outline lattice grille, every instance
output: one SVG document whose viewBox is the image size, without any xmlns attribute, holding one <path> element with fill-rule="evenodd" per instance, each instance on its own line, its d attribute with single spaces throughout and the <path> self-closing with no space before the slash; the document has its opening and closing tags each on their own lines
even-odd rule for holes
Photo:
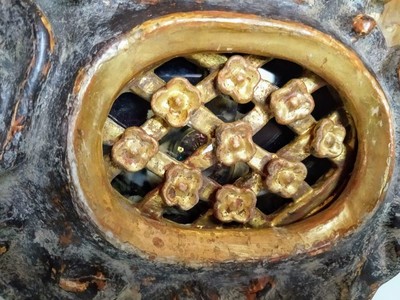
<svg viewBox="0 0 400 300">
<path fill-rule="evenodd" d="M 268 81 L 261 67 L 272 59 L 248 55 L 196 54 L 184 58 L 208 71 L 208 75 L 194 86 L 186 78 L 176 77 L 166 83 L 152 70 L 133 80 L 128 87 L 132 92 L 151 103 L 153 114 L 139 127 L 123 128 L 109 117 L 104 128 L 103 145 L 112 146 L 112 150 L 104 156 L 108 177 L 111 182 L 121 171 L 140 172 L 148 170 L 161 178 L 163 182 L 134 204 L 148 217 L 163 220 L 171 211 L 190 212 L 199 208 L 195 217 L 188 218 L 193 226 L 200 228 L 242 224 L 247 227 L 280 226 L 294 222 L 315 213 L 334 200 L 340 182 L 348 172 L 347 165 L 355 146 L 355 135 L 351 120 L 343 110 L 336 110 L 318 121 L 312 115 L 315 103 L 311 94 L 327 84 L 321 78 L 305 70 L 301 77 L 289 81 L 281 89 Z M 187 126 L 197 135 L 193 142 L 202 140 L 197 149 L 181 162 L 159 146 L 159 141 L 174 130 Z M 295 135 L 294 139 L 274 153 L 267 151 L 255 143 L 252 138 L 273 118 L 281 125 L 287 126 Z M 250 111 L 226 123 L 205 106 L 218 97 L 229 97 L 240 105 L 255 104 Z M 311 157 L 330 160 L 330 169 L 311 186 L 306 182 L 307 168 L 302 162 Z M 283 207 L 271 214 L 266 214 L 258 208 L 257 201 L 279 201 L 276 199 L 288 199 Z M 210 173 L 220 170 L 233 170 L 240 170 L 233 183 L 222 185 Z"/>
</svg>

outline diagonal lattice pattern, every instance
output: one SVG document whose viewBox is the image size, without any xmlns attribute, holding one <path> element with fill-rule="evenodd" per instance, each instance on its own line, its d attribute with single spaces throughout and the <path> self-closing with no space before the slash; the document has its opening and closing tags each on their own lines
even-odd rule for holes
<svg viewBox="0 0 400 300">
<path fill-rule="evenodd" d="M 186 211 L 198 204 L 199 199 L 208 203 L 208 210 L 193 221 L 191 226 L 208 228 L 231 222 L 242 224 L 247 227 L 281 226 L 304 218 L 314 213 L 334 200 L 335 192 L 346 169 L 345 163 L 354 147 L 354 134 L 346 134 L 345 126 L 352 122 L 340 111 L 332 111 L 328 116 L 317 121 L 311 114 L 314 108 L 313 93 L 326 84 L 322 79 L 306 70 L 300 78 L 292 79 L 280 88 L 268 81 L 260 68 L 271 59 L 249 55 L 243 56 L 235 55 L 230 57 L 219 54 L 196 54 L 185 58 L 208 71 L 208 75 L 194 86 L 184 78 L 176 77 L 166 83 L 152 70 L 133 80 L 129 86 L 131 92 L 151 102 L 153 114 L 142 126 L 125 129 L 109 118 L 105 125 L 103 137 L 104 145 L 113 146 L 112 154 L 104 157 L 108 177 L 110 181 L 123 170 L 132 171 L 132 162 L 140 161 L 142 167 L 165 179 L 163 183 L 147 194 L 136 206 L 147 216 L 162 220 L 165 211 L 171 206 Z M 183 161 L 179 161 L 162 151 L 154 144 L 176 128 L 187 125 L 206 136 L 208 141 Z M 292 141 L 274 153 L 267 151 L 253 142 L 252 137 L 266 125 L 273 117 L 278 123 L 291 129 L 297 135 Z M 227 95 L 240 104 L 252 102 L 255 106 L 239 120 L 232 122 L 224 122 L 204 105 L 221 95 Z M 204 174 L 206 170 L 218 164 L 228 166 L 243 163 L 249 168 L 231 185 L 222 185 Z M 305 180 L 308 171 L 302 162 L 310 156 L 328 159 L 332 167 L 311 187 Z M 269 216 L 256 207 L 257 196 L 268 194 L 290 199 L 291 203 Z M 124 141 L 136 141 L 130 144 Z M 142 139 L 148 142 L 141 144 Z"/>
</svg>

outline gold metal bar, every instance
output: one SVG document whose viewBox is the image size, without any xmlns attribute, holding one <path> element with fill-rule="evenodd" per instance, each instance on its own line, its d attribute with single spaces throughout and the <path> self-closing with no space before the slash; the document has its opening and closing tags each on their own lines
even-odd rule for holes
<svg viewBox="0 0 400 300">
<path fill-rule="evenodd" d="M 168 155 L 160 151 L 157 154 L 150 159 L 146 166 L 146 168 L 157 175 L 161 177 L 163 177 L 167 169 L 172 165 L 176 164 L 180 164 L 181 163 L 177 161 Z"/>
<path fill-rule="evenodd" d="M 257 173 L 253 172 L 241 177 L 235 181 L 234 185 L 240 188 L 244 188 L 251 189 L 256 195 L 260 193 L 261 190 L 263 190 L 263 180 L 261 175 Z"/>
<path fill-rule="evenodd" d="M 159 193 L 159 188 L 157 188 L 147 194 L 144 198 L 137 206 L 138 209 L 144 214 L 151 218 L 156 219 L 161 219 L 163 214 L 163 212 L 165 205 Z"/>
<path fill-rule="evenodd" d="M 267 106 L 267 99 L 270 94 L 274 91 L 278 89 L 279 88 L 268 81 L 263 79 L 261 79 L 257 85 L 254 90 L 254 95 L 253 102 L 257 105 L 259 105 L 266 110 Z"/>
<path fill-rule="evenodd" d="M 217 127 L 221 124 L 223 124 L 223 121 L 221 120 L 211 112 L 205 107 L 201 106 L 193 115 L 190 120 L 190 124 L 193 125 L 191 126 L 200 132 L 208 136 L 211 136 Z"/>
<path fill-rule="evenodd" d="M 303 181 L 297 191 L 292 197 L 294 202 L 296 203 L 302 199 L 307 195 L 313 193 L 313 187 L 312 187 L 307 183 L 304 181 Z"/>
<path fill-rule="evenodd" d="M 255 214 L 247 224 L 254 228 L 256 228 L 265 227 L 270 225 L 270 221 L 266 215 L 261 211 L 257 208 L 255 210 Z"/>
<path fill-rule="evenodd" d="M 208 168 L 217 163 L 217 161 L 216 157 L 214 153 L 214 150 L 212 142 L 202 146 L 196 150 L 193 154 L 184 161 L 185 164 L 199 169 L 204 170 Z"/>
<path fill-rule="evenodd" d="M 218 71 L 213 71 L 213 72 L 209 74 L 209 75 L 196 85 L 196 87 L 200 92 L 202 103 L 206 103 L 212 100 L 216 97 L 218 96 L 219 92 L 215 87 L 215 79 L 218 74 Z"/>
<path fill-rule="evenodd" d="M 211 195 L 215 193 L 215 191 L 221 187 L 218 183 L 207 177 L 203 176 L 203 185 L 199 192 L 199 198 L 205 201 L 209 201 L 209 199 L 211 196 Z"/>
<path fill-rule="evenodd" d="M 311 94 L 321 88 L 327 85 L 326 84 L 326 83 L 322 78 L 315 74 L 309 71 L 307 71 L 302 75 L 304 76 L 298 79 L 300 79 L 304 82 L 307 88 L 309 94 L 310 93 Z"/>
<path fill-rule="evenodd" d="M 106 145 L 112 146 L 119 138 L 121 136 L 125 129 L 110 118 L 107 118 L 103 128 L 103 144 Z"/>
<path fill-rule="evenodd" d="M 264 127 L 273 116 L 266 113 L 264 109 L 259 106 L 255 106 L 247 115 L 242 118 L 243 121 L 247 122 L 251 125 L 253 133 L 254 134 L 256 133 Z"/>
<path fill-rule="evenodd" d="M 306 216 L 318 206 L 325 201 L 329 195 L 333 192 L 339 180 L 342 169 L 338 168 L 339 169 L 332 169 L 325 175 L 321 178 L 313 188 L 313 191 L 305 194 L 294 202 L 290 204 L 277 214 L 271 222 L 271 226 L 280 226 L 289 224 L 299 220 Z"/>
<path fill-rule="evenodd" d="M 287 125 L 288 127 L 294 131 L 297 135 L 301 135 L 304 134 L 312 128 L 316 123 L 316 121 L 312 115 L 308 115 L 308 116 L 300 120 L 293 122 L 292 123 Z"/>
<path fill-rule="evenodd" d="M 353 128 L 355 126 L 351 117 L 343 108 L 338 108 L 338 109 L 334 111 L 327 116 L 327 118 L 328 118 L 335 122 L 333 123 L 339 124 L 345 127 L 350 126 Z"/>
<path fill-rule="evenodd" d="M 264 65 L 270 61 L 274 60 L 272 59 L 274 58 L 265 57 L 254 55 L 246 55 L 248 56 L 244 56 L 244 57 L 247 61 L 248 62 L 255 67 L 258 68 L 262 67 Z"/>
<path fill-rule="evenodd" d="M 157 76 L 153 71 L 149 71 L 132 82 L 132 83 L 129 87 L 134 93 L 147 100 L 150 101 L 153 94 L 162 87 L 166 84 L 164 80 Z"/>
<path fill-rule="evenodd" d="M 223 65 L 227 62 L 228 58 L 224 55 L 215 53 L 196 53 L 198 54 L 194 54 L 186 56 L 184 58 L 192 62 L 201 67 L 203 67 L 211 70 L 216 69 Z"/>
<path fill-rule="evenodd" d="M 271 153 L 265 150 L 258 146 L 256 146 L 256 152 L 252 159 L 246 163 L 251 167 L 251 168 L 257 172 L 262 174 L 266 163 L 272 159 L 273 158 L 277 157 L 275 153 Z"/>
<path fill-rule="evenodd" d="M 306 134 L 296 137 L 294 141 L 291 142 L 279 150 L 276 154 L 280 157 L 284 158 L 290 161 L 302 161 L 310 155 L 310 148 L 309 144 L 310 144 L 311 137 L 309 133 L 306 133 Z"/>
<path fill-rule="evenodd" d="M 104 155 L 103 158 L 106 171 L 108 180 L 109 180 L 110 183 L 117 175 L 119 175 L 122 171 L 118 166 L 114 165 L 109 155 Z"/>
<path fill-rule="evenodd" d="M 247 188 L 251 189 L 257 196 L 264 188 L 263 179 L 261 175 L 254 172 L 253 172 L 245 176 L 240 178 L 233 184 L 236 186 L 242 188 Z M 268 220 L 266 215 L 261 211 L 257 208 L 256 208 L 253 216 L 249 222 L 247 224 L 254 228 L 257 228 L 268 225 Z"/>
<path fill-rule="evenodd" d="M 147 120 L 141 127 L 147 134 L 157 140 L 159 140 L 167 134 L 170 129 L 169 125 L 161 118 L 156 116 Z"/>
</svg>

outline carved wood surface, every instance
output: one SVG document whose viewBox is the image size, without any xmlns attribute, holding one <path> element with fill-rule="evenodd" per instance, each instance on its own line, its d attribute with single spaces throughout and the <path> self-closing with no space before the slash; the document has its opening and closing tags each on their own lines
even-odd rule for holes
<svg viewBox="0 0 400 300">
<path fill-rule="evenodd" d="M 258 299 L 368 299 L 381 284 L 400 270 L 400 199 L 398 165 L 393 174 L 386 198 L 370 220 L 362 225 L 354 235 L 341 238 L 330 248 L 320 252 L 281 258 L 277 260 L 240 263 L 233 261 L 229 263 L 188 267 L 184 265 L 159 263 L 155 260 L 142 258 L 127 251 L 120 250 L 108 243 L 91 223 L 79 215 L 74 206 L 67 174 L 66 151 L 68 151 L 66 139 L 71 108 L 75 105 L 69 96 L 79 70 L 92 61 L 105 44 L 147 19 L 179 11 L 210 10 L 236 11 L 279 19 L 299 21 L 332 35 L 356 51 L 380 82 L 390 101 L 396 133 L 396 154 L 400 153 L 399 132 L 400 92 L 397 71 L 400 60 L 400 49 L 387 47 L 378 27 L 362 38 L 352 31 L 352 17 L 359 13 L 379 12 L 382 7 L 375 1 L 356 0 L 349 2 L 314 0 L 245 1 L 201 0 L 192 1 L 126 0 L 108 1 L 54 0 L 0 0 L 0 296 L 7 299 Z"/>
<path fill-rule="evenodd" d="M 42 80 L 47 74 L 50 66 L 48 61 L 52 48 L 51 34 L 46 27 L 48 25 L 46 19 L 36 7 L 28 2 L 13 3 L 13 1 L 3 1 L 0 13 L 0 42 L 2 46 L 0 50 L 1 79 L 0 88 L 0 106 L 2 115 L 0 119 L 0 174 L 24 160 L 27 145 L 23 145 L 25 135 L 29 129 L 31 118 L 36 102 L 36 96 Z"/>
</svg>

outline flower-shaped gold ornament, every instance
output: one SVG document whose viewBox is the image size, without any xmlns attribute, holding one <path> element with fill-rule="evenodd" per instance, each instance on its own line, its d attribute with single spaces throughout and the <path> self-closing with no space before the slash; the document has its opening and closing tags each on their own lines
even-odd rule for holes
<svg viewBox="0 0 400 300">
<path fill-rule="evenodd" d="M 287 160 L 280 158 L 274 158 L 267 164 L 265 172 L 267 176 L 266 179 L 266 183 L 268 190 L 285 198 L 290 198 L 295 195 L 307 175 L 307 170 L 304 164 L 300 162 L 291 162 Z"/>
<path fill-rule="evenodd" d="M 255 211 L 256 203 L 257 199 L 255 194 L 252 190 L 245 188 L 239 188 L 232 185 L 226 185 L 217 191 L 216 196 L 216 201 L 214 205 L 214 214 L 217 219 L 223 222 L 230 222 L 235 221 L 241 223 L 247 223 L 253 216 Z"/>
<path fill-rule="evenodd" d="M 254 92 L 255 88 L 259 82 L 261 77 L 257 69 L 248 62 L 241 56 L 236 55 L 231 57 L 225 65 L 223 69 L 219 73 L 217 79 L 217 83 L 219 90 L 223 93 L 228 95 L 232 97 L 235 102 L 243 104 L 247 103 L 253 99 Z"/>
<path fill-rule="evenodd" d="M 311 143 L 311 153 L 315 156 L 321 158 L 334 158 L 338 156 L 343 152 L 344 148 L 343 142 L 345 138 L 346 134 L 346 130 L 343 126 L 339 124 L 335 124 L 332 120 L 328 119 L 321 119 L 318 123 L 314 128 L 313 133 L 313 139 Z"/>
<path fill-rule="evenodd" d="M 188 210 L 194 207 L 198 203 L 199 199 L 199 191 L 202 186 L 203 182 L 202 175 L 200 170 L 182 166 L 178 165 L 174 165 L 166 171 L 166 180 L 161 190 L 161 195 L 165 203 L 169 206 L 177 206 L 183 210 Z"/>
<path fill-rule="evenodd" d="M 222 163 L 227 166 L 231 166 L 240 161 L 245 162 L 249 161 L 254 155 L 256 151 L 255 145 L 252 139 L 252 130 L 251 126 L 247 122 L 241 121 L 237 121 L 233 123 L 225 123 L 220 125 L 216 130 L 215 135 L 217 144 L 216 153 L 218 160 Z"/>
<path fill-rule="evenodd" d="M 296 121 L 302 119 L 311 114 L 315 106 L 313 98 L 308 92 L 305 84 L 302 80 L 298 79 L 292 79 L 283 87 L 275 91 L 271 94 L 270 108 L 275 117 L 278 124 L 286 125 Z"/>
<path fill-rule="evenodd" d="M 158 151 L 158 142 L 153 138 L 147 134 L 144 130 L 139 127 L 128 127 L 124 132 L 118 141 L 113 145 L 111 154 L 114 163 L 127 170 L 127 171 L 134 172 L 138 171 L 144 168 L 148 162 Z"/>
<path fill-rule="evenodd" d="M 157 91 L 152 97 L 151 104 L 152 109 L 156 114 L 164 119 L 173 127 L 182 127 L 186 125 L 190 118 L 191 114 L 201 106 L 201 100 L 200 91 L 190 83 L 186 78 L 176 77 L 168 82 L 166 86 Z"/>
</svg>

